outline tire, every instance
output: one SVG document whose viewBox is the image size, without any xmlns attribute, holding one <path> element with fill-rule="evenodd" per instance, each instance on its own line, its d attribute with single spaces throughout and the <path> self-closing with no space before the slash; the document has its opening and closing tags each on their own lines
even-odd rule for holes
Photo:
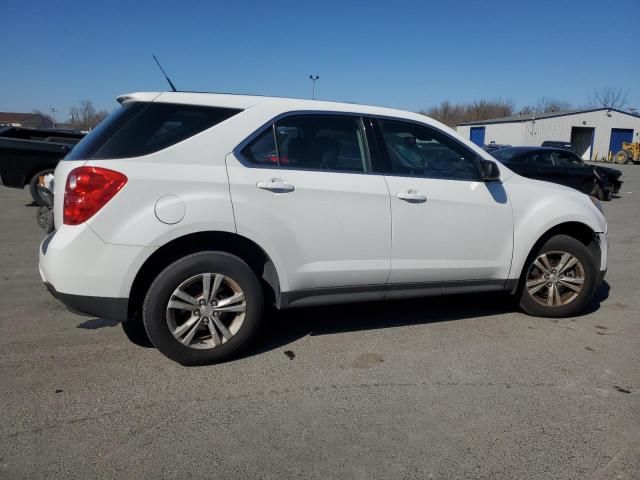
<svg viewBox="0 0 640 480">
<path fill-rule="evenodd" d="M 138 318 L 139 319 L 130 319 L 122 323 L 122 328 L 125 334 L 130 341 L 136 345 L 147 348 L 154 347 L 145 329 L 142 319 Z"/>
<path fill-rule="evenodd" d="M 53 216 L 52 207 L 46 206 L 39 206 L 36 215 L 36 220 L 38 224 L 45 232 L 47 234 L 51 233 L 54 229 L 54 221 Z"/>
<path fill-rule="evenodd" d="M 596 196 L 599 200 L 604 201 L 608 201 L 612 200 L 613 196 L 612 190 L 608 189 L 604 189 L 603 187 L 599 186 L 597 189 Z"/>
<path fill-rule="evenodd" d="M 593 298 L 597 287 L 598 271 L 597 257 L 593 249 L 574 238 L 566 235 L 558 235 L 549 239 L 538 249 L 530 255 L 523 271 L 520 284 L 519 299 L 520 308 L 528 314 L 533 316 L 554 318 L 575 316 L 585 309 Z M 568 254 L 575 258 L 578 262 L 575 266 L 566 270 L 562 276 L 554 267 L 559 264 L 554 261 L 562 257 L 558 252 Z M 544 271 L 535 264 L 543 263 L 539 259 L 544 253 L 552 269 L 548 270 L 550 282 L 544 280 Z M 554 291 L 552 299 L 553 305 L 549 305 L 550 283 Z M 535 294 L 529 293 L 541 286 Z M 583 283 L 579 284 L 579 278 L 583 278 Z M 580 292 L 575 292 L 574 288 L 580 288 Z M 561 294 L 557 301 L 556 292 Z M 565 287 L 569 283 L 573 288 Z"/>
<path fill-rule="evenodd" d="M 52 206 L 50 200 L 40 191 L 39 182 L 39 177 L 42 176 L 53 173 L 55 171 L 52 169 L 47 169 L 39 172 L 34 175 L 29 182 L 29 190 L 33 200 L 38 206 Z"/>
<path fill-rule="evenodd" d="M 232 358 L 248 346 L 259 330 L 263 317 L 264 296 L 259 280 L 252 270 L 242 259 L 224 252 L 201 252 L 189 255 L 172 263 L 158 275 L 151 285 L 144 299 L 142 317 L 147 334 L 155 347 L 168 358 L 184 365 L 201 365 L 221 362 Z M 209 292 L 209 303 L 202 305 L 205 300 L 205 291 Z"/>
<path fill-rule="evenodd" d="M 628 162 L 629 160 L 629 156 L 626 151 L 622 150 L 618 152 L 617 153 L 614 158 L 616 164 L 624 164 Z"/>
</svg>

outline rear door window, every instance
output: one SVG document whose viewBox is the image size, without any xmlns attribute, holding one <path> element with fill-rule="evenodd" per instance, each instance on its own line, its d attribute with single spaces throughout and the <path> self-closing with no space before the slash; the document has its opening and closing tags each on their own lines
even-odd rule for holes
<svg viewBox="0 0 640 480">
<path fill-rule="evenodd" d="M 274 166 L 282 168 L 359 173 L 367 171 L 369 158 L 364 129 L 360 118 L 340 115 L 292 115 L 279 120 L 264 131 L 242 151 L 244 158 L 250 163 L 256 166 Z"/>
<path fill-rule="evenodd" d="M 134 102 L 125 105 L 113 113 L 102 122 L 75 147 L 66 158 L 70 160 L 99 159 L 114 159 L 140 156 L 150 154 L 171 146 L 226 120 L 241 111 L 236 109 L 179 104 Z"/>
</svg>

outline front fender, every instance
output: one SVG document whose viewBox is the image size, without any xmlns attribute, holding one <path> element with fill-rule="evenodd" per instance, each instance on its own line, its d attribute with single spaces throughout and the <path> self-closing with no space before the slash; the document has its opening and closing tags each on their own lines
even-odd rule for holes
<svg viewBox="0 0 640 480">
<path fill-rule="evenodd" d="M 587 196 L 575 190 L 544 182 L 530 180 L 520 177 L 515 182 L 506 184 L 513 205 L 514 223 L 514 249 L 512 263 L 508 279 L 519 279 L 528 256 L 535 245 L 547 232 L 560 225 L 570 223 L 576 223 L 584 225 L 595 233 L 607 233 L 607 223 L 602 215 Z"/>
</svg>

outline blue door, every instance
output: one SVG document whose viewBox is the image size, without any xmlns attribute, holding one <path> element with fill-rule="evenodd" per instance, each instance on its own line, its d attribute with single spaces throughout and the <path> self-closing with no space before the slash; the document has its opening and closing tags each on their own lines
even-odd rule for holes
<svg viewBox="0 0 640 480">
<path fill-rule="evenodd" d="M 484 145 L 485 139 L 485 127 L 471 127 L 470 132 L 470 140 L 477 145 L 481 147 Z"/>
<path fill-rule="evenodd" d="M 612 129 L 609 150 L 613 156 L 619 151 L 622 150 L 622 142 L 632 142 L 633 136 L 633 129 Z"/>
</svg>

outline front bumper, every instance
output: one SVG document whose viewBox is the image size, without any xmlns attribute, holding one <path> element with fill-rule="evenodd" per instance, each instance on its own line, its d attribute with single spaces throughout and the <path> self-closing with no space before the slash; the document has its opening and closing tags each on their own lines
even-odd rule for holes
<svg viewBox="0 0 640 480">
<path fill-rule="evenodd" d="M 605 233 L 597 233 L 595 236 L 599 246 L 600 254 L 600 272 L 602 272 L 602 276 L 604 279 L 604 273 L 607 269 L 608 257 L 608 235 L 605 231 Z"/>
</svg>

